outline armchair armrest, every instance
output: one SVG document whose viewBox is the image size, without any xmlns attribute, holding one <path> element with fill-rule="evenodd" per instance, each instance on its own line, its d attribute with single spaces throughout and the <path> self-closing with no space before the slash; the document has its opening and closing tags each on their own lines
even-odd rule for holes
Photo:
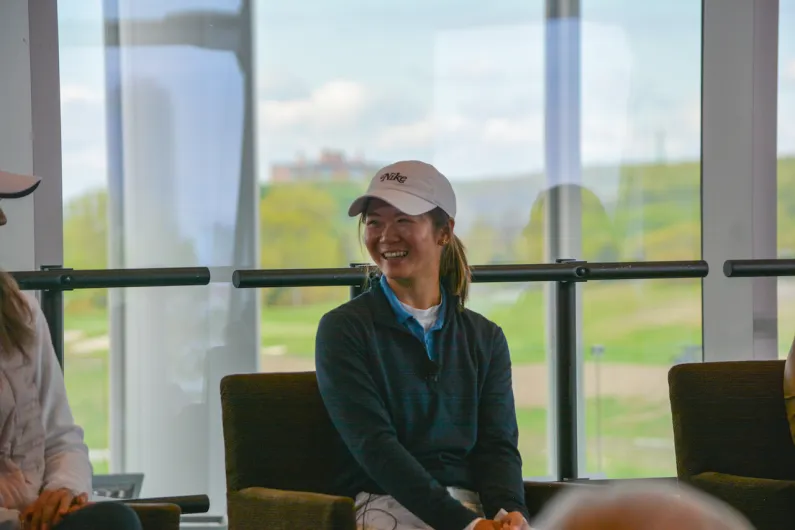
<svg viewBox="0 0 795 530">
<path fill-rule="evenodd" d="M 127 505 L 137 513 L 142 525 L 143 530 L 179 530 L 181 512 L 178 506 L 171 504 L 151 504 L 138 503 Z"/>
<path fill-rule="evenodd" d="M 124 500 L 124 504 L 167 504 L 176 505 L 182 514 L 191 514 L 208 513 L 210 506 L 210 500 L 208 495 L 202 494 L 196 495 L 188 495 L 161 497 L 156 497 L 129 499 Z"/>
<path fill-rule="evenodd" d="M 531 518 L 536 517 L 553 497 L 565 489 L 580 487 L 596 487 L 587 483 L 563 482 L 553 481 L 524 481 L 525 503 Z"/>
<path fill-rule="evenodd" d="M 287 491 L 256 487 L 252 487 L 228 494 L 228 508 L 229 530 L 356 530 L 355 516 L 353 499 L 344 497 L 305 492 Z"/>
<path fill-rule="evenodd" d="M 690 477 L 689 482 L 694 486 L 724 501 L 744 515 L 759 530 L 792 528 L 795 520 L 795 481 L 745 477 L 715 472 L 706 472 Z"/>
</svg>

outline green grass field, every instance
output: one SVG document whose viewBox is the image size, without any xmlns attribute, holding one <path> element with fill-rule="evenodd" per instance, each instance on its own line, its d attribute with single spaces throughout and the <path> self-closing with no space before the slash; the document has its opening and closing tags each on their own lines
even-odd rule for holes
<svg viewBox="0 0 795 530">
<path fill-rule="evenodd" d="M 604 345 L 603 363 L 667 369 L 686 346 L 701 344 L 701 302 L 699 281 L 606 282 L 587 284 L 582 287 L 583 354 L 589 361 L 591 345 Z M 671 425 L 667 400 L 658 393 L 645 399 L 588 396 L 586 408 L 588 472 L 619 478 L 672 475 L 674 471 Z M 67 342 L 66 379 L 70 399 L 77 421 L 84 426 L 88 443 L 92 449 L 108 448 L 108 354 L 106 349 L 86 353 L 69 351 L 74 342 Z M 511 348 L 514 365 L 536 366 L 545 360 L 545 321 L 543 292 L 538 289 L 527 289 L 511 298 L 474 296 L 470 305 L 503 326 Z M 329 303 L 287 307 L 267 307 L 262 310 L 261 345 L 267 348 L 279 348 L 287 358 L 310 360 L 313 354 L 316 324 L 322 314 L 346 299 L 347 289 L 340 289 L 340 298 Z M 518 414 L 525 476 L 545 476 L 548 461 L 546 408 L 519 405 Z M 83 339 L 107 335 L 108 322 L 105 310 L 83 308 L 78 312 L 67 309 L 65 325 L 68 335 Z M 783 324 L 780 328 L 782 351 L 787 351 L 793 331 Z M 795 308 L 786 303 L 780 310 L 780 322 L 793 321 Z M 97 472 L 106 469 L 106 463 L 96 462 Z"/>
<path fill-rule="evenodd" d="M 613 362 L 667 365 L 688 345 L 701 345 L 701 303 L 700 280 L 684 281 L 606 282 L 583 285 L 581 289 L 583 338 L 584 351 L 589 351 L 592 345 L 597 344 L 606 347 L 605 358 Z M 544 361 L 546 353 L 544 298 L 543 290 L 537 287 L 524 291 L 515 302 L 494 304 L 474 297 L 470 305 L 473 309 L 481 311 L 501 326 L 507 335 L 514 364 L 531 363 Z M 308 305 L 293 307 L 270 307 L 262 310 L 261 342 L 263 347 L 283 346 L 289 355 L 313 357 L 316 324 L 322 315 L 337 303 L 345 302 L 345 293 L 341 291 L 341 297 L 334 303 Z"/>
<path fill-rule="evenodd" d="M 109 362 L 107 349 L 91 354 L 71 355 L 67 352 L 65 363 L 65 381 L 70 404 L 77 423 L 84 428 L 86 444 L 92 449 L 105 449 L 109 447 Z M 99 474 L 108 472 L 108 462 L 94 460 L 94 472 Z"/>
<path fill-rule="evenodd" d="M 674 476 L 676 472 L 673 446 L 671 417 L 668 403 L 657 401 L 620 400 L 609 398 L 587 400 L 585 414 L 586 452 L 587 472 L 590 476 L 616 478 L 634 478 Z M 520 449 L 523 459 L 523 476 L 528 477 L 540 477 L 548 474 L 547 410 L 541 407 L 521 408 L 517 409 L 517 420 L 520 432 Z"/>
</svg>

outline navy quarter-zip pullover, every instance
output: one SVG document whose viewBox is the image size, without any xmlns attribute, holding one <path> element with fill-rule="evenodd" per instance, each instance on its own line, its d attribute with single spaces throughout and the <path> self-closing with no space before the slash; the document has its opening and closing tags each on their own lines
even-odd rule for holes
<svg viewBox="0 0 795 530">
<path fill-rule="evenodd" d="M 390 303 L 391 290 L 375 280 L 369 291 L 322 316 L 316 336 L 316 366 L 319 388 L 326 408 L 343 444 L 337 486 L 338 494 L 354 497 L 360 492 L 388 494 L 436 530 L 462 530 L 478 516 L 450 496 L 446 488 L 452 486 L 479 492 L 486 517 L 493 518 L 498 510 L 519 511 L 529 520 L 525 503 L 508 345 L 502 331 L 496 324 L 469 309 L 460 309 L 457 297 L 445 292 L 438 323 L 430 329 L 431 340 L 418 334 L 415 326 Z"/>
</svg>

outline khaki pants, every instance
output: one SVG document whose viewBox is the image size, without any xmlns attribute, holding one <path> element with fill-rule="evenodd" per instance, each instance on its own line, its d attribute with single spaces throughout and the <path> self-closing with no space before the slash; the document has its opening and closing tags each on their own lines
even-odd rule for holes
<svg viewBox="0 0 795 530">
<path fill-rule="evenodd" d="M 355 503 L 357 526 L 357 530 L 434 530 L 404 507 L 390 495 L 376 495 L 362 492 L 356 496 Z M 448 492 L 463 505 L 479 516 L 483 517 L 483 512 L 479 497 L 477 493 L 458 488 L 448 488 Z"/>
</svg>

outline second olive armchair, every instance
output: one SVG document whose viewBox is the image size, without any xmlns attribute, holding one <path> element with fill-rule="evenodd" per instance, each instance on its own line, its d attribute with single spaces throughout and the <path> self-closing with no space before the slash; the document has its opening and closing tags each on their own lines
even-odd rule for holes
<svg viewBox="0 0 795 530">
<path fill-rule="evenodd" d="M 670 369 L 669 378 L 678 478 L 722 499 L 739 510 L 760 530 L 795 528 L 795 447 L 790 436 L 785 409 L 783 389 L 784 361 L 742 361 L 683 364 Z"/>
</svg>

